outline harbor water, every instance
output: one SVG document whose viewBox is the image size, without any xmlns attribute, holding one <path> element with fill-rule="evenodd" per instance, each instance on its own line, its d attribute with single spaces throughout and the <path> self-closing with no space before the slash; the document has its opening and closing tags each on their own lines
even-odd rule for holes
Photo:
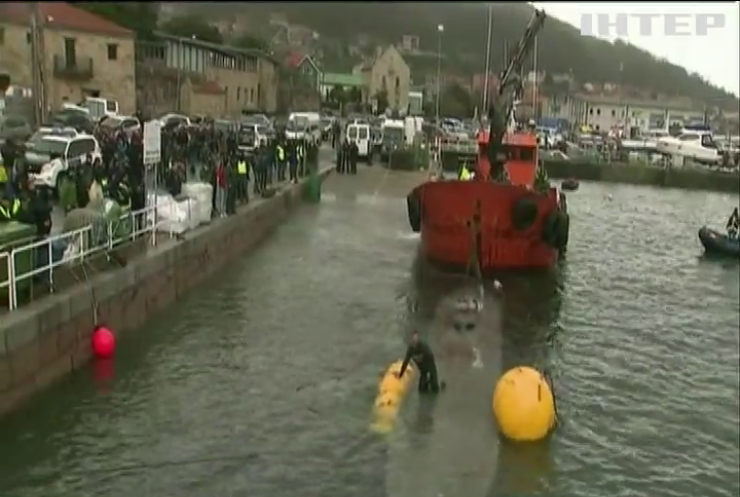
<svg viewBox="0 0 740 497">
<path fill-rule="evenodd" d="M 326 182 L 322 204 L 303 208 L 255 250 L 141 329 L 126 335 L 113 362 L 100 362 L 54 386 L 20 411 L 0 420 L 0 493 L 3 497 L 122 496 L 192 497 L 213 496 L 398 497 L 570 496 L 731 497 L 740 493 L 740 459 L 738 411 L 740 272 L 737 262 L 705 259 L 695 233 L 703 223 L 721 226 L 738 200 L 737 196 L 585 182 L 569 199 L 571 230 L 568 258 L 552 277 L 506 276 L 501 294 L 488 290 L 484 319 L 471 334 L 482 352 L 484 368 L 470 368 L 462 358 L 449 358 L 435 337 L 442 376 L 450 381 L 434 406 L 413 392 L 404 405 L 394 433 L 384 438 L 369 432 L 370 412 L 380 373 L 403 354 L 405 336 L 416 327 L 424 333 L 447 334 L 446 301 L 468 288 L 466 280 L 439 275 L 417 261 L 418 238 L 409 232 L 404 196 L 421 176 L 375 168 L 362 168 L 358 177 L 334 176 Z M 547 369 L 554 379 L 561 424 L 548 443 L 515 447 L 498 441 L 489 405 L 496 375 L 521 362 Z"/>
</svg>

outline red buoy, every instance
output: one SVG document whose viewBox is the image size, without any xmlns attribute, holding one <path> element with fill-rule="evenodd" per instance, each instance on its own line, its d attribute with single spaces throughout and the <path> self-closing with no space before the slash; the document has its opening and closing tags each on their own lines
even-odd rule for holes
<svg viewBox="0 0 740 497">
<path fill-rule="evenodd" d="M 97 358 L 104 359 L 112 357 L 115 351 L 115 337 L 112 331 L 103 326 L 97 326 L 93 332 L 91 339 L 92 351 Z"/>
</svg>

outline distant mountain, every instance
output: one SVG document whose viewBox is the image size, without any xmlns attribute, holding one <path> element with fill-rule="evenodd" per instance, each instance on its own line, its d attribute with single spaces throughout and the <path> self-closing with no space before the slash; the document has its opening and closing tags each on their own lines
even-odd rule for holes
<svg viewBox="0 0 740 497">
<path fill-rule="evenodd" d="M 438 42 L 437 25 L 444 24 L 442 47 L 446 61 L 455 61 L 460 69 L 472 72 L 483 72 L 486 44 L 487 12 L 485 3 L 337 2 L 281 2 L 277 3 L 255 2 L 192 2 L 179 4 L 178 9 L 206 14 L 213 18 L 232 18 L 237 13 L 259 16 L 280 13 L 290 22 L 306 26 L 320 33 L 321 37 L 343 41 L 345 46 L 362 34 L 377 43 L 397 43 L 403 35 L 419 36 L 421 50 L 436 51 Z M 571 73 L 580 83 L 611 83 L 643 89 L 651 93 L 675 96 L 687 96 L 708 106 L 736 110 L 739 104 L 737 97 L 707 82 L 697 74 L 690 74 L 684 68 L 656 58 L 647 52 L 622 42 L 612 43 L 581 35 L 577 29 L 554 18 L 548 18 L 539 39 L 539 67 L 553 74 Z M 533 7 L 526 3 L 496 3 L 493 8 L 493 31 L 492 68 L 502 68 L 504 41 L 516 44 L 533 12 Z"/>
</svg>

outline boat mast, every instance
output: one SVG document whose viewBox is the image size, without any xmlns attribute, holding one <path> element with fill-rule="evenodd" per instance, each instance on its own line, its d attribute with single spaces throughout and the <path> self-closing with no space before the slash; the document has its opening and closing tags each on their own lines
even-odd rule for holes
<svg viewBox="0 0 740 497">
<path fill-rule="evenodd" d="M 537 35 L 543 25 L 546 16 L 543 10 L 536 10 L 502 74 L 496 101 L 491 106 L 489 112 L 490 129 L 487 155 L 491 166 L 491 178 L 497 180 L 502 177 L 506 158 L 502 145 L 503 139 L 513 116 L 516 98 L 521 94 L 522 86 L 522 79 L 521 75 L 525 59 L 533 49 Z"/>
<path fill-rule="evenodd" d="M 489 83 L 490 61 L 491 40 L 492 34 L 492 17 L 493 11 L 492 4 L 488 3 L 488 19 L 487 30 L 486 53 L 485 67 L 482 103 L 482 112 L 487 112 Z"/>
</svg>

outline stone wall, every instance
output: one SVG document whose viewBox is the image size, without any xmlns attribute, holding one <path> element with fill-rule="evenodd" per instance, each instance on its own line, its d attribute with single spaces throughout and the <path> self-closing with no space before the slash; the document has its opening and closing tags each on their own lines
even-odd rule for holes
<svg viewBox="0 0 740 497">
<path fill-rule="evenodd" d="M 593 162 L 552 160 L 544 163 L 550 178 L 573 178 L 581 180 L 656 186 L 696 190 L 706 190 L 733 193 L 740 193 L 740 176 L 737 172 L 733 173 L 728 173 L 697 168 L 666 169 L 641 165 L 616 163 L 610 164 L 598 164 Z"/>
<path fill-rule="evenodd" d="M 138 108 L 143 112 L 147 118 L 152 118 L 173 112 L 177 112 L 179 89 L 186 83 L 178 76 L 177 71 L 145 63 L 136 63 L 136 99 Z"/>
<path fill-rule="evenodd" d="M 164 241 L 128 263 L 125 267 L 93 277 L 89 284 L 81 284 L 3 316 L 0 325 L 0 414 L 10 411 L 63 376 L 84 366 L 91 358 L 90 338 L 93 328 L 91 284 L 99 305 L 99 322 L 107 325 L 118 334 L 139 327 L 154 314 L 164 309 L 225 264 L 247 251 L 284 220 L 301 201 L 302 184 L 287 187 L 270 199 L 256 201 L 244 207 L 234 216 L 216 220 L 185 235 L 183 241 L 161 236 Z"/>
<path fill-rule="evenodd" d="M 135 95 L 134 48 L 134 41 L 132 37 L 114 37 L 77 31 L 47 28 L 43 30 L 44 62 L 43 69 L 46 91 L 47 104 L 51 110 L 56 110 L 65 102 L 76 103 L 86 96 L 97 92 L 102 97 L 117 100 L 122 114 L 132 114 L 136 109 Z M 12 76 L 11 84 L 32 88 L 32 58 L 28 26 L 20 26 L 4 24 L 4 42 L 0 44 L 0 65 Z M 64 47 L 66 38 L 74 39 L 77 62 L 81 68 L 88 70 L 75 75 L 62 76 L 55 73 L 54 57 L 64 60 Z M 116 45 L 116 55 L 114 59 L 109 58 L 108 45 Z"/>
</svg>

